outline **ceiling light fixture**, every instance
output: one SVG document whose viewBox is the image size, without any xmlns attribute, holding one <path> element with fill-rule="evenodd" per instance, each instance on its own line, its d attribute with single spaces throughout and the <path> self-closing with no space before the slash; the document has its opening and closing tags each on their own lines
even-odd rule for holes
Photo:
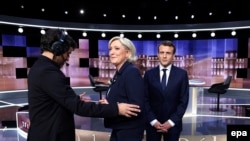
<svg viewBox="0 0 250 141">
<path fill-rule="evenodd" d="M 142 34 L 139 33 L 138 36 L 138 38 L 142 38 Z"/>
<path fill-rule="evenodd" d="M 122 34 L 121 32 L 120 37 L 122 37 L 123 39 L 124 35 L 123 32 Z"/>
<path fill-rule="evenodd" d="M 197 34 L 196 33 L 192 33 L 192 37 L 195 38 L 197 37 Z"/>
<path fill-rule="evenodd" d="M 80 14 L 84 14 L 86 12 L 82 9 L 78 12 L 80 12 Z"/>
<path fill-rule="evenodd" d="M 44 29 L 41 29 L 40 32 L 43 36 L 45 33 L 46 33 Z"/>
<path fill-rule="evenodd" d="M 232 36 L 235 36 L 236 35 L 236 31 L 233 30 L 231 33 Z"/>
<path fill-rule="evenodd" d="M 162 36 L 159 34 L 160 33 L 156 34 L 156 38 L 158 38 L 158 39 Z"/>
<path fill-rule="evenodd" d="M 215 37 L 215 32 L 211 32 L 210 36 L 211 34 L 211 37 Z"/>
<path fill-rule="evenodd" d="M 21 27 L 19 27 L 18 30 L 19 33 L 23 33 L 23 28 Z"/>
<path fill-rule="evenodd" d="M 105 35 L 107 34 L 103 33 L 100 35 L 104 38 L 107 36 Z"/>
<path fill-rule="evenodd" d="M 86 37 L 87 35 L 86 31 L 85 33 L 84 31 L 82 34 L 83 37 Z"/>
<path fill-rule="evenodd" d="M 178 33 L 175 33 L 174 36 L 174 38 L 178 38 L 179 37 Z"/>
</svg>

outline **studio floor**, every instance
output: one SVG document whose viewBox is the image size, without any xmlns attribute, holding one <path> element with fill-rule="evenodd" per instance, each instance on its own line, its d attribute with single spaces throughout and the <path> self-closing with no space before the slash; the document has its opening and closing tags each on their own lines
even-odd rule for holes
<svg viewBox="0 0 250 141">
<path fill-rule="evenodd" d="M 220 107 L 227 110 L 223 112 L 215 112 L 210 109 L 216 107 L 216 95 L 211 94 L 207 94 L 203 88 L 201 93 L 200 91 L 197 97 L 197 101 L 195 113 L 191 114 L 185 114 L 183 121 L 183 132 L 182 130 L 180 141 L 226 141 L 227 133 L 227 126 L 232 124 L 249 125 L 250 123 L 249 107 L 250 103 L 250 95 L 249 91 L 234 90 L 227 95 L 223 95 L 220 100 Z M 26 141 L 26 134 L 18 128 L 13 125 L 8 126 L 5 121 L 11 121 L 16 120 L 16 111 L 23 105 L 27 104 L 27 91 L 19 91 L 18 93 L 12 94 L 14 92 L 0 93 L 0 121 L 1 119 L 0 128 L 0 141 Z M 103 125 L 103 118 L 92 118 L 82 117 L 75 115 L 76 133 L 76 141 L 108 141 L 110 134 L 110 129 L 105 128 Z M 92 88 L 75 88 L 76 93 L 81 94 L 79 93 L 86 92 L 94 100 L 99 98 L 99 94 L 92 91 Z"/>
</svg>

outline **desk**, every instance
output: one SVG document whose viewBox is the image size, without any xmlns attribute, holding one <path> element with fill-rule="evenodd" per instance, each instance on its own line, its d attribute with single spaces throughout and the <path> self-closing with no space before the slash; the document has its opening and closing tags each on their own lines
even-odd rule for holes
<svg viewBox="0 0 250 141">
<path fill-rule="evenodd" d="M 189 81 L 189 86 L 190 84 L 189 91 L 189 100 L 188 105 L 186 110 L 185 115 L 192 115 L 197 113 L 197 96 L 202 94 L 203 92 L 203 87 L 202 87 L 205 83 L 204 81 L 197 79 L 192 79 L 190 80 Z"/>
</svg>

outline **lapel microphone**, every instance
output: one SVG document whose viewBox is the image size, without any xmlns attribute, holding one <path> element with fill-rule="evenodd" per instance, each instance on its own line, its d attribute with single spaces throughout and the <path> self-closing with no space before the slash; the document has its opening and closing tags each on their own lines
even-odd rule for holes
<svg viewBox="0 0 250 141">
<path fill-rule="evenodd" d="M 110 81 L 111 81 L 111 84 L 114 84 L 119 74 L 119 72 L 116 72 L 114 76 Z"/>
</svg>

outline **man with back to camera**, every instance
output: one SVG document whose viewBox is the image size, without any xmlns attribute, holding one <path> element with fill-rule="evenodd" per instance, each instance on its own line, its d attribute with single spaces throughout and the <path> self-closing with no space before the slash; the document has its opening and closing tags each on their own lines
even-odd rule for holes
<svg viewBox="0 0 250 141">
<path fill-rule="evenodd" d="M 172 63 L 175 56 L 176 49 L 174 44 L 170 41 L 162 41 L 158 46 L 158 50 L 159 66 L 158 66 L 146 71 L 144 77 L 146 92 L 146 112 L 148 122 L 146 129 L 146 141 L 161 141 L 162 136 L 164 141 L 178 141 L 182 130 L 182 119 L 185 112 L 188 104 L 189 92 L 189 85 L 188 76 L 186 71 L 173 65 Z"/>
<path fill-rule="evenodd" d="M 28 75 L 28 95 L 29 111 L 30 125 L 28 133 L 28 141 L 75 141 L 75 131 L 74 114 L 90 117 L 114 117 L 121 115 L 128 117 L 137 116 L 137 113 L 140 112 L 140 107 L 136 105 L 123 103 L 115 104 L 97 104 L 94 102 L 85 101 L 79 97 L 69 85 L 68 85 L 66 77 L 60 69 L 68 60 L 72 51 L 78 46 L 71 36 L 65 34 L 64 30 L 56 29 L 49 29 L 41 38 L 41 44 L 40 44 L 42 53 L 31 68 Z"/>
</svg>

